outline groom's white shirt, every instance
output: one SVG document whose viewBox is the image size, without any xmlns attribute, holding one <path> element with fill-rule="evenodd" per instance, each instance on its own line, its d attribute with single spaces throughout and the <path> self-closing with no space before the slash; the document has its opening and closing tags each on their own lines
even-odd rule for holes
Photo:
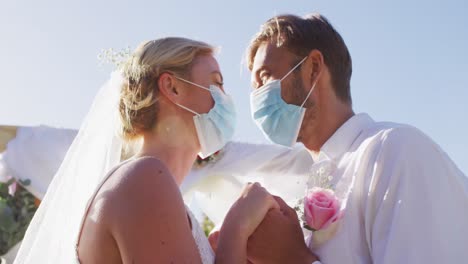
<svg viewBox="0 0 468 264">
<path fill-rule="evenodd" d="M 358 114 L 349 119 L 324 145 L 319 154 L 313 156 L 315 163 L 313 170 L 330 160 L 336 165 L 333 174 L 337 195 L 345 199 L 345 215 L 335 236 L 324 244 L 312 249 L 320 258 L 323 264 L 354 263 L 398 264 L 405 263 L 417 264 L 430 263 L 466 263 L 468 259 L 468 179 L 456 166 L 442 149 L 423 133 L 412 127 L 400 124 L 375 122 L 366 114 Z"/>
</svg>

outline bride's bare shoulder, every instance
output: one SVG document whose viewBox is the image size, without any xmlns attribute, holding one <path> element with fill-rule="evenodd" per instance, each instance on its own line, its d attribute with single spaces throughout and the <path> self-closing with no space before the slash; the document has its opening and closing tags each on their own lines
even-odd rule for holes
<svg viewBox="0 0 468 264">
<path fill-rule="evenodd" d="M 141 158 L 134 161 L 127 162 L 114 172 L 107 185 L 108 197 L 102 203 L 106 220 L 104 221 L 105 229 L 117 244 L 122 259 L 137 263 L 168 263 L 172 260 L 185 263 L 198 257 L 198 252 L 193 240 L 185 207 L 179 188 L 171 174 L 163 163 L 153 158 Z"/>
<path fill-rule="evenodd" d="M 153 157 L 142 157 L 128 162 L 119 168 L 115 173 L 115 178 L 118 183 L 118 188 L 124 188 L 127 190 L 149 187 L 153 188 L 161 189 L 172 186 L 177 188 L 177 185 L 174 179 L 163 162 Z"/>
<path fill-rule="evenodd" d="M 103 191 L 107 191 L 108 195 L 105 199 L 106 214 L 114 221 L 124 221 L 128 215 L 133 216 L 155 210 L 158 212 L 163 212 L 171 208 L 184 209 L 183 201 L 177 184 L 165 165 L 160 160 L 153 158 L 138 158 L 140 159 L 128 162 L 115 171 L 111 178 L 108 181 Z"/>
</svg>

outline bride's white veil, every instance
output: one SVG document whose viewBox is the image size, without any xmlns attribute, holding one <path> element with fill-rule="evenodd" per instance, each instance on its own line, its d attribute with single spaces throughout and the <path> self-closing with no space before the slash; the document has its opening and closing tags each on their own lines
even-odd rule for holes
<svg viewBox="0 0 468 264">
<path fill-rule="evenodd" d="M 20 264 L 27 263 L 76 263 L 75 247 L 81 222 L 88 200 L 97 186 L 108 171 L 120 162 L 123 142 L 117 133 L 120 125 L 118 114 L 118 107 L 121 84 L 123 80 L 121 73 L 117 71 L 112 74 L 110 79 L 100 89 L 76 137 L 66 155 L 28 229 L 14 263 Z M 44 155 L 47 155 L 47 149 L 43 149 Z"/>
</svg>

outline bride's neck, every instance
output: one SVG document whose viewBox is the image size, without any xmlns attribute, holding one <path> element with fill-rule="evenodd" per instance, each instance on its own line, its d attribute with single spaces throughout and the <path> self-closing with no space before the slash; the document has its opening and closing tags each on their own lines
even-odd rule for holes
<svg viewBox="0 0 468 264">
<path fill-rule="evenodd" d="M 178 185 L 180 186 L 182 182 L 192 167 L 197 156 L 198 150 L 191 144 L 179 144 L 182 142 L 175 142 L 174 137 L 170 138 L 167 136 L 150 135 L 152 136 L 145 136 L 143 140 L 143 144 L 141 149 L 137 156 L 152 156 L 158 159 L 164 163 L 173 176 Z"/>
</svg>

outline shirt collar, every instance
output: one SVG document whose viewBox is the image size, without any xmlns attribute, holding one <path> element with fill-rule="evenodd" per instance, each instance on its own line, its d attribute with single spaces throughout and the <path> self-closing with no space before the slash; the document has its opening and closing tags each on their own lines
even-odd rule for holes
<svg viewBox="0 0 468 264">
<path fill-rule="evenodd" d="M 375 122 L 373 120 L 369 115 L 365 113 L 361 113 L 353 116 L 344 123 L 325 143 L 322 147 L 319 153 L 310 152 L 315 163 L 327 159 L 334 159 L 339 157 L 345 153 L 352 145 L 355 140 L 357 139 L 361 132 L 371 124 Z"/>
</svg>

